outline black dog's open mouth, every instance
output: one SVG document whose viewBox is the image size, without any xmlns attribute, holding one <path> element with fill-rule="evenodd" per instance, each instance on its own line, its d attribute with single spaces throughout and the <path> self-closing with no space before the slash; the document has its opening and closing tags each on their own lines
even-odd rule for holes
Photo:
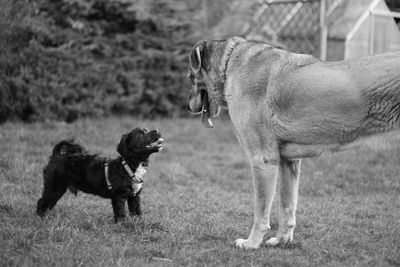
<svg viewBox="0 0 400 267">
<path fill-rule="evenodd" d="M 162 144 L 164 143 L 164 139 L 162 138 L 158 138 L 157 140 L 148 145 L 146 145 L 147 150 L 148 149 L 152 149 L 157 148 L 159 152 L 160 151 L 162 150 Z"/>
</svg>

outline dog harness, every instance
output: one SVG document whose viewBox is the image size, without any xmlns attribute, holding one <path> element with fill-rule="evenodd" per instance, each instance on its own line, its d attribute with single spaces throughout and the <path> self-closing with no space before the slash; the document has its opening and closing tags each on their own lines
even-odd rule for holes
<svg viewBox="0 0 400 267">
<path fill-rule="evenodd" d="M 112 190 L 112 185 L 110 181 L 109 180 L 109 170 L 108 172 L 109 167 L 109 163 L 107 162 L 104 163 L 105 173 L 105 177 L 107 185 L 107 188 L 110 190 Z"/>
<path fill-rule="evenodd" d="M 128 174 L 132 182 L 133 186 L 133 196 L 134 196 L 138 193 L 141 188 L 143 184 L 143 177 L 146 172 L 144 168 L 141 163 L 139 165 L 135 174 L 123 158 L 121 163 Z M 108 190 L 112 190 L 112 185 L 109 179 L 109 163 L 105 161 L 104 165 L 105 173 L 105 178 Z"/>
</svg>

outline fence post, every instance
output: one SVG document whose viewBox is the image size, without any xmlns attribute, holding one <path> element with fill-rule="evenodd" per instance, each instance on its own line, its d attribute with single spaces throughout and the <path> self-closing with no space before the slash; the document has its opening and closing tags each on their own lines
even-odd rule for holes
<svg viewBox="0 0 400 267">
<path fill-rule="evenodd" d="M 328 31 L 327 27 L 326 10 L 326 0 L 320 0 L 320 59 L 322 60 L 326 60 L 327 56 L 327 45 Z"/>
<path fill-rule="evenodd" d="M 369 33 L 368 48 L 368 55 L 373 55 L 374 53 L 374 48 L 375 30 L 375 14 L 370 11 L 370 29 Z"/>
</svg>

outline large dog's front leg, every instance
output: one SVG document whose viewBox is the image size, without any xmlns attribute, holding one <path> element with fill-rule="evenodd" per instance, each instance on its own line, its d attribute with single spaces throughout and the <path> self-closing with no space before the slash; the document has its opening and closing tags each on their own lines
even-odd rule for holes
<svg viewBox="0 0 400 267">
<path fill-rule="evenodd" d="M 262 242 L 265 232 L 270 229 L 270 212 L 275 190 L 277 178 L 279 173 L 279 165 L 277 160 L 268 159 L 267 157 L 259 156 L 250 157 L 254 191 L 254 220 L 251 232 L 247 239 L 240 239 L 236 240 L 236 246 L 241 248 L 250 249 L 258 248 Z"/>
<path fill-rule="evenodd" d="M 290 243 L 293 239 L 293 233 L 296 223 L 296 212 L 298 197 L 298 193 L 300 170 L 300 160 L 282 160 L 280 164 L 282 173 L 281 177 L 280 198 L 280 210 L 279 227 L 277 237 L 271 238 L 265 244 L 274 246 L 276 245 L 283 244 L 284 245 Z"/>
</svg>

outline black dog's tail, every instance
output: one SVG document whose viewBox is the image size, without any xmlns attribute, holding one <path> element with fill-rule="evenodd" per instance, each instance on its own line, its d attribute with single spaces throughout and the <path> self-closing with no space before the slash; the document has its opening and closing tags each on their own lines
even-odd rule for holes
<svg viewBox="0 0 400 267">
<path fill-rule="evenodd" d="M 61 156 L 65 155 L 78 154 L 86 154 L 87 152 L 82 145 L 79 144 L 72 138 L 70 139 L 63 140 L 56 144 L 53 149 L 52 156 L 61 155 Z"/>
</svg>

